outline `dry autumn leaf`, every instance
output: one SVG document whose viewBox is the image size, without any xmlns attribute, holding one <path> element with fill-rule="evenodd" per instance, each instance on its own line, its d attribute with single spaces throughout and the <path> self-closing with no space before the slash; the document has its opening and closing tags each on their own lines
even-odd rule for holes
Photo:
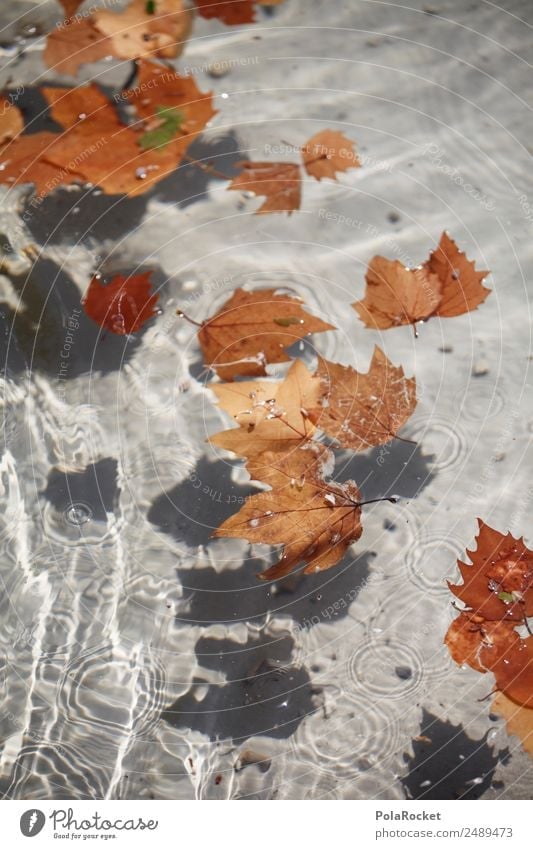
<svg viewBox="0 0 533 849">
<path fill-rule="evenodd" d="M 518 705 L 502 693 L 498 693 L 491 705 L 491 712 L 497 714 L 505 720 L 508 733 L 517 737 L 521 740 L 523 748 L 529 755 L 533 757 L 533 708 L 528 708 Z"/>
<path fill-rule="evenodd" d="M 318 379 L 312 376 L 303 363 L 297 359 L 291 366 L 284 380 L 275 382 L 263 381 L 234 382 L 225 384 L 210 384 L 208 388 L 216 394 L 220 407 L 234 417 L 239 427 L 220 432 L 209 438 L 212 443 L 247 459 L 256 461 L 255 472 L 256 479 L 262 480 L 258 464 L 263 453 L 287 455 L 304 442 L 311 439 L 316 429 L 309 420 L 306 406 L 318 402 L 320 387 Z"/>
<path fill-rule="evenodd" d="M 289 574 L 301 563 L 305 563 L 304 573 L 314 573 L 330 568 L 340 561 L 352 542 L 358 540 L 362 533 L 360 495 L 356 485 L 352 480 L 342 484 L 326 481 L 325 476 L 332 464 L 332 454 L 326 447 L 315 442 L 307 442 L 284 457 L 267 453 L 261 456 L 261 468 L 269 470 L 267 482 L 273 489 L 252 496 L 235 516 L 230 517 L 215 532 L 214 536 L 244 538 L 254 543 L 283 544 L 283 553 L 279 562 L 258 576 L 265 580 L 274 580 Z"/>
<path fill-rule="evenodd" d="M 181 0 L 134 0 L 123 10 L 115 12 L 102 8 L 93 8 L 91 16 L 76 18 L 57 28 L 48 35 L 44 56 L 45 63 L 59 72 L 75 74 L 81 64 L 98 61 L 109 56 L 127 60 L 135 60 L 145 57 L 174 58 L 180 54 L 190 34 L 193 18 L 192 10 Z"/>
<path fill-rule="evenodd" d="M 301 200 L 301 176 L 299 166 L 291 163 L 253 162 L 245 161 L 238 164 L 243 170 L 238 176 L 233 179 L 228 189 L 233 190 L 249 191 L 257 196 L 266 198 L 262 205 L 256 210 L 256 214 L 265 214 L 273 212 L 286 212 L 290 213 L 300 208 Z"/>
<path fill-rule="evenodd" d="M 473 262 L 469 261 L 447 234 L 443 233 L 438 247 L 421 267 L 410 270 L 397 260 L 392 261 L 380 256 L 374 257 L 370 262 L 366 276 L 366 291 L 364 299 L 352 304 L 367 327 L 382 329 L 424 321 L 434 316 L 451 317 L 474 310 L 491 292 L 480 283 L 489 271 L 476 272 Z"/>
<path fill-rule="evenodd" d="M 109 283 L 103 284 L 100 277 L 96 276 L 92 279 L 82 302 L 86 314 L 99 325 L 115 334 L 124 335 L 137 332 L 151 318 L 156 315 L 156 306 L 158 295 L 152 293 L 151 284 L 151 272 L 146 272 L 127 277 L 120 275 L 115 276 Z"/>
<path fill-rule="evenodd" d="M 275 289 L 263 289 L 250 292 L 238 288 L 230 298 L 213 317 L 203 322 L 198 332 L 198 338 L 203 352 L 205 363 L 215 370 L 221 379 L 232 380 L 237 376 L 260 376 L 266 374 L 265 368 L 266 364 L 290 361 L 285 349 L 295 342 L 315 333 L 336 328 L 303 310 L 301 300 L 293 296 L 281 294 Z"/>
<path fill-rule="evenodd" d="M 361 164 L 354 150 L 354 143 L 340 132 L 326 129 L 313 136 L 302 148 L 302 157 L 305 170 L 311 176 L 318 180 L 325 178 L 336 180 L 336 173 L 345 171 L 351 168 L 360 167 Z"/>
<path fill-rule="evenodd" d="M 284 0 L 195 0 L 199 15 L 206 19 L 210 19 L 217 18 L 227 25 L 238 25 L 255 22 L 255 5 L 272 6 L 280 4 Z"/>
<path fill-rule="evenodd" d="M 136 89 L 128 99 L 138 108 L 142 120 L 133 128 L 122 124 L 117 111 L 97 86 L 93 84 L 72 89 L 46 87 L 41 90 L 50 107 L 51 116 L 65 129 L 63 133 L 42 132 L 19 136 L 1 147 L 2 168 L 0 172 L 0 182 L 10 185 L 33 182 L 41 198 L 59 186 L 75 182 L 97 184 L 106 194 L 125 194 L 132 196 L 144 193 L 176 168 L 189 146 L 214 113 L 211 93 L 201 94 L 192 78 L 183 78 L 152 63 L 141 60 L 139 64 L 139 78 L 150 90 L 153 98 L 141 101 Z"/>
<path fill-rule="evenodd" d="M 104 9 L 95 10 L 92 17 L 94 27 L 111 40 L 113 56 L 123 59 L 135 59 L 151 56 L 166 58 L 174 58 L 180 54 L 190 33 L 193 18 L 192 11 L 182 0 L 132 0 L 129 6 L 121 12 L 114 12 Z"/>
<path fill-rule="evenodd" d="M 476 538 L 477 548 L 472 551 L 467 549 L 467 555 L 472 561 L 472 566 L 458 560 L 458 565 L 463 582 L 460 586 L 449 583 L 449 588 L 460 601 L 471 611 L 487 620 L 508 620 L 523 621 L 525 617 L 533 617 L 533 552 L 527 548 L 522 539 L 515 539 L 510 533 L 504 535 L 493 529 L 479 519 L 479 532 Z"/>
<path fill-rule="evenodd" d="M 48 34 L 43 57 L 45 64 L 58 73 L 75 75 L 80 65 L 99 61 L 113 55 L 113 46 L 111 40 L 96 29 L 90 19 L 84 18 L 65 23 L 62 27 L 58 27 Z"/>
<path fill-rule="evenodd" d="M 319 358 L 318 368 L 316 373 L 320 381 L 321 393 L 319 404 L 308 407 L 308 413 L 312 422 L 342 447 L 358 451 L 385 443 L 394 437 L 411 415 L 417 403 L 415 378 L 406 379 L 402 368 L 393 366 L 381 349 L 376 346 L 368 373 L 362 374 L 351 368 Z"/>
</svg>

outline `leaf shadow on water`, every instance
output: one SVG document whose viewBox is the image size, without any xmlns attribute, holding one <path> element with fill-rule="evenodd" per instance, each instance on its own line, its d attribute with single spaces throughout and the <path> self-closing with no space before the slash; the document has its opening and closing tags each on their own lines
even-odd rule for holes
<svg viewBox="0 0 533 849">
<path fill-rule="evenodd" d="M 8 304 L 0 302 L 0 367 L 10 374 L 18 375 L 26 369 L 40 372 L 59 380 L 67 380 L 92 372 L 108 373 L 120 369 L 130 358 L 142 341 L 144 328 L 133 336 L 121 336 L 103 330 L 85 314 L 81 305 L 80 291 L 68 274 L 51 260 L 38 258 L 27 274 L 9 277 L 20 302 L 16 311 Z M 158 272 L 154 271 L 154 290 L 158 289 Z"/>
<path fill-rule="evenodd" d="M 235 743 L 260 734 L 278 738 L 288 738 L 306 716 L 318 709 L 317 698 L 319 691 L 311 686 L 310 678 L 305 668 L 291 664 L 294 641 L 288 636 L 274 638 L 263 635 L 250 636 L 245 645 L 229 639 L 199 638 L 195 651 L 200 668 L 222 672 L 226 677 L 226 683 L 212 683 L 206 678 L 196 677 L 189 690 L 163 711 L 162 718 L 174 727 L 195 730 L 207 735 L 211 740 L 232 738 Z"/>
<path fill-rule="evenodd" d="M 395 495 L 403 498 L 414 498 L 434 480 L 435 474 L 431 469 L 431 465 L 434 461 L 434 455 L 424 453 L 423 445 L 409 443 L 394 439 L 386 445 L 377 447 L 363 453 L 346 453 L 339 455 L 337 463 L 337 472 L 340 480 L 355 479 L 364 500 L 389 497 Z"/>
<path fill-rule="evenodd" d="M 235 134 L 231 132 L 212 141 L 198 139 L 190 146 L 187 156 L 199 161 L 200 166 L 186 160 L 145 194 L 133 197 L 105 194 L 97 187 L 87 189 L 82 186 L 59 187 L 41 199 L 38 204 L 32 203 L 34 193 L 27 193 L 22 217 L 34 239 L 41 244 L 68 244 L 87 243 L 88 247 L 115 242 L 134 231 L 140 224 L 147 211 L 149 201 L 154 199 L 161 203 L 175 205 L 184 208 L 208 198 L 208 190 L 211 183 L 222 184 L 218 175 L 224 175 L 228 180 L 235 176 L 234 164 L 247 158 L 238 152 L 238 142 Z M 217 176 L 209 173 L 210 165 L 216 170 Z"/>
<path fill-rule="evenodd" d="M 404 759 L 410 772 L 401 780 L 407 798 L 425 800 L 479 799 L 490 788 L 495 770 L 499 763 L 507 763 L 510 756 L 508 747 L 496 753 L 487 743 L 487 734 L 479 740 L 474 740 L 466 734 L 462 725 L 455 726 L 449 722 L 444 722 L 424 709 L 419 737 L 412 742 L 413 756 L 404 754 Z"/>
<path fill-rule="evenodd" d="M 89 465 L 82 472 L 64 472 L 54 467 L 49 473 L 46 489 L 41 493 L 52 505 L 58 512 L 64 512 L 73 504 L 82 504 L 90 509 L 92 518 L 97 521 L 106 522 L 108 512 L 112 513 L 116 510 L 120 491 L 117 485 L 117 459 L 107 457 Z"/>
</svg>

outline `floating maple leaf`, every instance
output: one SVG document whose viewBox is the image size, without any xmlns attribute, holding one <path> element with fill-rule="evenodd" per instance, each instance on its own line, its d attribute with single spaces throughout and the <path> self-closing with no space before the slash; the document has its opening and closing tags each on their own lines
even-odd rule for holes
<svg viewBox="0 0 533 849">
<path fill-rule="evenodd" d="M 221 378 L 232 381 L 237 375 L 248 376 L 266 375 L 265 364 L 290 361 L 285 349 L 295 342 L 315 332 L 322 332 L 336 328 L 303 310 L 301 300 L 293 296 L 280 294 L 274 289 L 263 289 L 250 292 L 238 288 L 232 296 L 215 315 L 200 326 L 198 337 L 206 364 L 214 368 Z"/>
<path fill-rule="evenodd" d="M 449 236 L 444 231 L 438 247 L 421 267 L 410 270 L 397 260 L 392 261 L 380 256 L 374 257 L 369 265 L 366 277 L 366 289 L 365 298 L 352 304 L 367 327 L 382 329 L 424 321 L 434 316 L 451 317 L 471 311 L 484 301 L 490 292 L 481 282 L 489 271 L 475 271 L 474 263 L 468 260 Z"/>
<path fill-rule="evenodd" d="M 303 363 L 297 359 L 291 366 L 285 380 L 273 382 L 261 381 L 220 384 L 210 384 L 209 388 L 216 394 L 221 408 L 234 417 L 239 427 L 223 431 L 210 437 L 211 443 L 248 459 L 257 461 L 255 468 L 255 479 L 264 480 L 259 473 L 260 457 L 265 453 L 288 454 L 301 444 L 311 438 L 316 429 L 309 419 L 306 406 L 318 402 L 320 387 L 318 379 L 312 376 Z"/>
<path fill-rule="evenodd" d="M 472 561 L 472 565 L 457 561 L 464 584 L 458 585 L 449 584 L 451 591 L 471 611 L 487 620 L 514 620 L 521 621 L 526 617 L 533 616 L 533 552 L 527 548 L 522 538 L 516 540 L 510 533 L 504 535 L 493 529 L 479 519 L 479 532 L 476 538 L 477 548 L 473 551 L 467 550 L 467 555 Z"/>
<path fill-rule="evenodd" d="M 259 575 L 264 580 L 278 579 L 290 573 L 301 563 L 306 563 L 304 573 L 319 572 L 335 565 L 343 556 L 351 543 L 359 539 L 362 533 L 360 495 L 356 485 L 352 480 L 342 484 L 325 480 L 324 470 L 332 465 L 332 454 L 326 447 L 315 442 L 307 442 L 286 456 L 266 453 L 261 456 L 261 470 L 269 472 L 263 478 L 272 488 L 249 498 L 238 514 L 229 518 L 215 532 L 214 536 L 244 538 L 255 543 L 283 544 L 283 553 L 278 563 Z"/>
<path fill-rule="evenodd" d="M 114 106 L 94 84 L 71 89 L 44 87 L 42 92 L 50 107 L 51 115 L 64 129 L 63 133 L 41 132 L 20 136 L 0 146 L 1 169 L 0 182 L 13 186 L 22 183 L 34 183 L 41 198 L 59 186 L 75 182 L 89 182 L 99 186 L 105 193 L 135 195 L 143 193 L 173 170 L 180 162 L 186 150 L 214 113 L 211 94 L 201 94 L 192 78 L 183 78 L 173 72 L 169 73 L 153 63 L 141 61 L 139 65 L 139 79 L 150 91 L 151 97 L 141 99 L 135 89 L 129 99 L 137 108 L 144 125 L 134 128 L 123 125 Z M 156 150 L 145 144 L 149 120 L 162 120 L 155 105 L 158 96 L 163 109 L 175 110 L 175 115 L 180 114 L 180 120 L 172 125 L 176 136 L 156 145 Z"/>
<path fill-rule="evenodd" d="M 326 178 L 335 180 L 337 172 L 360 166 L 361 164 L 354 150 L 354 143 L 340 132 L 326 129 L 313 136 L 302 148 L 302 158 L 305 169 L 308 174 L 318 180 Z"/>
<path fill-rule="evenodd" d="M 99 277 L 95 276 L 91 281 L 82 303 L 86 314 L 102 327 L 118 335 L 124 335 L 136 332 L 151 318 L 157 313 L 155 308 L 158 298 L 158 294 L 152 294 L 151 285 L 151 272 L 146 272 L 128 277 L 117 275 L 108 284 L 104 285 Z"/>
<path fill-rule="evenodd" d="M 45 63 L 59 72 L 75 74 L 82 63 L 93 62 L 111 56 L 121 59 L 137 59 L 149 56 L 164 58 L 174 58 L 180 54 L 190 33 L 193 18 L 191 9 L 180 0 L 133 0 L 124 10 L 114 12 L 101 8 L 93 8 L 91 16 L 73 20 L 51 32 L 48 36 L 44 56 Z"/>
<path fill-rule="evenodd" d="M 267 162 L 253 162 L 246 161 L 236 164 L 243 168 L 242 172 L 234 178 L 228 188 L 232 190 L 245 190 L 266 198 L 263 204 L 256 210 L 256 214 L 265 214 L 273 212 L 286 212 L 290 213 L 300 208 L 301 200 L 301 176 L 299 166 L 291 163 Z"/>
<path fill-rule="evenodd" d="M 309 406 L 308 413 L 312 422 L 329 436 L 336 440 L 340 446 L 358 451 L 388 442 L 409 418 L 416 405 L 416 384 L 414 378 L 406 379 L 402 368 L 393 366 L 381 349 L 376 346 L 368 373 L 362 374 L 350 367 L 330 362 L 320 357 L 317 372 L 321 387 L 321 398 L 318 405 Z"/>
<path fill-rule="evenodd" d="M 278 5 L 284 0 L 195 0 L 199 15 L 206 19 L 217 18 L 227 25 L 239 25 L 249 23 L 255 22 L 255 5 L 271 6 Z"/>
</svg>

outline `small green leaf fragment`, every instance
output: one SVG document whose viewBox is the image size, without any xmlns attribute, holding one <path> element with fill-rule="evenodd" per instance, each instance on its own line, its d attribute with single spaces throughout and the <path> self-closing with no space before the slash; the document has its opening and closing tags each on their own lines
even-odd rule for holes
<svg viewBox="0 0 533 849">
<path fill-rule="evenodd" d="M 144 150 L 151 149 L 155 149 L 166 145 L 172 140 L 181 128 L 184 120 L 184 116 L 180 111 L 173 107 L 157 106 L 155 111 L 157 116 L 163 121 L 160 126 L 152 130 L 147 131 L 140 137 L 139 144 Z"/>
<path fill-rule="evenodd" d="M 155 0 L 147 0 L 145 7 L 146 13 L 151 15 L 156 13 L 156 5 Z"/>
<path fill-rule="evenodd" d="M 274 318 L 273 322 L 280 326 L 284 327 L 288 327 L 295 324 L 300 324 L 304 322 L 300 319 L 295 317 L 290 317 Z"/>
<path fill-rule="evenodd" d="M 515 600 L 513 594 L 508 592 L 503 591 L 499 593 L 498 594 L 498 598 L 504 602 L 507 603 L 511 603 Z"/>
</svg>

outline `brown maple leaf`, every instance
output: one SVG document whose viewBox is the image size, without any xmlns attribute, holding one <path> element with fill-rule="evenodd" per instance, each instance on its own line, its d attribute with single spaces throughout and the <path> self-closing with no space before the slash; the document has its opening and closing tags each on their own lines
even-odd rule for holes
<svg viewBox="0 0 533 849">
<path fill-rule="evenodd" d="M 477 547 L 474 551 L 467 550 L 467 555 L 472 561 L 472 566 L 458 560 L 458 565 L 463 582 L 460 586 L 449 583 L 450 590 L 471 611 L 487 620 L 510 620 L 521 621 L 533 615 L 533 552 L 527 548 L 522 538 L 516 540 L 510 533 L 504 535 L 493 529 L 479 519 L 479 532 L 476 538 Z"/>
<path fill-rule="evenodd" d="M 156 314 L 156 306 L 158 295 L 152 293 L 151 282 L 151 271 L 126 277 L 117 275 L 105 285 L 99 276 L 93 277 L 82 302 L 86 314 L 99 325 L 115 334 L 122 335 L 138 332 L 146 322 Z"/>
<path fill-rule="evenodd" d="M 112 41 L 96 29 L 90 19 L 85 18 L 81 20 L 73 20 L 60 27 L 58 27 L 48 34 L 43 57 L 45 64 L 59 73 L 75 75 L 80 65 L 99 61 L 113 55 Z"/>
<path fill-rule="evenodd" d="M 317 373 L 321 386 L 321 397 L 318 406 L 309 406 L 308 413 L 312 422 L 341 446 L 358 451 L 390 441 L 411 415 L 417 403 L 415 378 L 406 379 L 402 367 L 395 367 L 381 350 L 376 346 L 368 372 L 362 375 L 351 367 L 333 363 L 319 357 Z"/>
<path fill-rule="evenodd" d="M 308 174 L 318 180 L 325 178 L 336 180 L 336 173 L 345 171 L 351 168 L 360 167 L 361 164 L 355 152 L 354 143 L 340 132 L 329 129 L 325 129 L 314 135 L 302 148 L 302 158 L 305 169 Z"/>
<path fill-rule="evenodd" d="M 290 213 L 300 208 L 301 200 L 301 175 L 299 166 L 291 163 L 267 162 L 255 162 L 246 161 L 236 164 L 243 169 L 241 173 L 233 179 L 228 189 L 249 191 L 258 196 L 267 198 L 254 214 L 265 214 L 273 212 L 286 212 Z"/>
<path fill-rule="evenodd" d="M 367 327 L 382 329 L 425 321 L 433 316 L 450 317 L 474 310 L 491 292 L 480 284 L 489 271 L 477 272 L 473 262 L 469 261 L 447 234 L 443 233 L 438 247 L 421 267 L 414 269 L 407 268 L 398 260 L 392 261 L 380 256 L 374 257 L 369 264 L 366 276 L 366 290 L 364 299 L 352 304 Z"/>
<path fill-rule="evenodd" d="M 316 429 L 309 419 L 306 406 L 318 402 L 320 387 L 318 379 L 313 377 L 301 361 L 295 360 L 291 366 L 284 381 L 271 381 L 236 382 L 221 384 L 211 383 L 208 388 L 216 394 L 220 407 L 234 417 L 239 427 L 220 432 L 210 437 L 210 441 L 216 445 L 255 462 L 254 477 L 262 481 L 265 477 L 259 472 L 261 455 L 274 453 L 287 455 L 304 442 L 311 439 Z"/>
<path fill-rule="evenodd" d="M 491 706 L 491 712 L 501 716 L 506 722 L 507 730 L 510 735 L 515 735 L 521 740 L 523 748 L 529 755 L 533 757 L 533 708 L 527 708 L 517 704 L 501 692 L 497 694 Z"/>
<path fill-rule="evenodd" d="M 265 580 L 274 580 L 289 574 L 301 563 L 306 563 L 304 573 L 315 573 L 332 567 L 343 557 L 351 543 L 359 539 L 362 533 L 360 495 L 356 485 L 352 480 L 342 484 L 326 481 L 322 473 L 324 468 L 332 465 L 331 451 L 317 442 L 307 442 L 285 457 L 267 453 L 261 456 L 261 467 L 268 470 L 268 478 L 265 482 L 272 486 L 271 490 L 252 496 L 235 516 L 230 517 L 215 532 L 214 536 L 243 538 L 255 543 L 283 544 L 283 554 L 278 562 L 258 576 Z"/>
<path fill-rule="evenodd" d="M 136 59 L 149 56 L 165 58 L 174 58 L 181 53 L 190 33 L 193 18 L 191 9 L 186 6 L 182 0 L 152 0 L 151 4 L 143 0 L 133 0 L 123 11 L 115 12 L 104 9 L 98 9 L 93 13 L 92 21 L 96 29 L 110 39 L 113 55 L 122 59 Z"/>
<path fill-rule="evenodd" d="M 144 193 L 176 168 L 188 147 L 214 114 L 211 94 L 200 93 L 192 78 L 183 78 L 174 72 L 166 72 L 154 63 L 140 61 L 139 66 L 139 79 L 155 97 L 160 96 L 163 117 L 156 115 L 157 109 L 149 97 L 141 103 L 136 89 L 129 100 L 138 108 L 142 120 L 134 127 L 123 125 L 115 107 L 95 84 L 71 89 L 44 87 L 42 92 L 50 107 L 51 116 L 65 129 L 62 133 L 41 132 L 20 136 L 0 147 L 1 166 L 0 182 L 10 185 L 33 182 L 41 198 L 59 186 L 75 182 L 97 184 L 106 194 L 126 194 L 131 196 Z M 156 138 L 154 144 L 145 144 L 147 137 L 145 123 L 156 118 L 166 124 L 162 138 Z"/>
<path fill-rule="evenodd" d="M 295 342 L 317 332 L 322 332 L 336 328 L 303 310 L 301 300 L 293 296 L 281 294 L 275 289 L 263 289 L 250 292 L 238 288 L 231 297 L 213 317 L 203 322 L 198 332 L 198 338 L 203 352 L 205 363 L 213 368 L 222 379 L 232 380 L 237 376 L 260 376 L 266 374 L 265 368 L 266 364 L 290 361 L 285 349 Z"/>
</svg>

